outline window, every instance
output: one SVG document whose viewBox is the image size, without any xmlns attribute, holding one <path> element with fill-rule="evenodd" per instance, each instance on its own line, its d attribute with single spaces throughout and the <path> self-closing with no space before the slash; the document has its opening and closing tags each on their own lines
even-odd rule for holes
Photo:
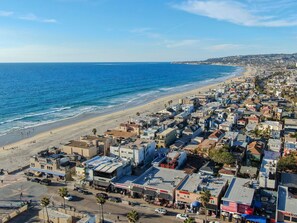
<svg viewBox="0 0 297 223">
<path fill-rule="evenodd" d="M 284 215 L 284 220 L 289 221 L 290 221 L 290 216 Z"/>
<path fill-rule="evenodd" d="M 48 171 L 49 170 L 50 170 L 54 169 L 50 166 L 47 166 Z"/>
<path fill-rule="evenodd" d="M 35 163 L 31 163 L 31 167 L 35 167 Z"/>
<path fill-rule="evenodd" d="M 297 218 L 296 217 L 292 217 L 292 221 L 291 219 L 292 222 L 297 222 Z"/>
<path fill-rule="evenodd" d="M 41 169 L 44 169 L 44 165 L 41 165 Z"/>
<path fill-rule="evenodd" d="M 229 206 L 229 202 L 227 201 L 223 201 L 223 205 L 225 206 Z"/>
</svg>

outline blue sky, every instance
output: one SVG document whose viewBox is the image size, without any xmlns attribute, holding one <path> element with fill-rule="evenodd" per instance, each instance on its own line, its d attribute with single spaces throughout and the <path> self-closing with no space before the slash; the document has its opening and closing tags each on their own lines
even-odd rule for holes
<svg viewBox="0 0 297 223">
<path fill-rule="evenodd" d="M 51 62 L 92 61 L 162 61 L 197 60 L 221 56 L 266 53 L 292 53 L 297 52 L 297 14 L 295 13 L 297 6 L 297 0 L 133 0 L 0 0 L 0 62 L 38 62 L 47 61 Z"/>
</svg>

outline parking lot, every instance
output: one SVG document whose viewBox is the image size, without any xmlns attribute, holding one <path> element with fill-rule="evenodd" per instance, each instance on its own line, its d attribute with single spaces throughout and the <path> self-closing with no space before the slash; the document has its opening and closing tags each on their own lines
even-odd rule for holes
<svg viewBox="0 0 297 223">
<path fill-rule="evenodd" d="M 82 212 L 94 214 L 99 214 L 99 206 L 96 201 L 96 193 L 102 193 L 102 191 L 96 190 L 90 188 L 82 190 L 75 189 L 74 182 L 70 182 L 58 181 L 51 179 L 52 181 L 49 186 L 43 185 L 39 182 L 42 178 L 36 181 L 36 176 L 30 176 L 29 178 L 34 181 L 29 181 L 28 177 L 22 173 L 18 175 L 18 180 L 14 181 L 9 184 L 5 184 L 0 191 L 0 195 L 1 199 L 6 201 L 15 200 L 31 201 L 36 206 L 29 212 L 17 218 L 22 220 L 24 222 L 37 222 L 36 214 L 40 208 L 39 203 L 40 199 L 45 196 L 49 197 L 51 202 L 50 206 L 59 207 L 63 207 L 64 199 L 57 194 L 60 187 L 67 187 L 69 193 L 72 197 L 71 201 L 65 200 L 66 208 Z M 156 213 L 154 210 L 161 207 L 149 204 L 142 199 L 133 199 L 121 194 L 113 193 L 107 193 L 109 198 L 103 206 L 105 218 L 115 222 L 118 218 L 123 222 L 127 222 L 126 214 L 132 210 L 136 210 L 140 216 L 140 222 L 144 223 L 161 222 L 167 223 L 172 222 L 183 222 L 183 220 L 175 218 L 177 214 L 181 214 L 185 211 L 170 208 L 166 208 L 167 211 L 165 215 L 161 213 Z M 190 214 L 190 216 L 202 219 L 205 216 L 198 216 L 195 214 Z"/>
</svg>

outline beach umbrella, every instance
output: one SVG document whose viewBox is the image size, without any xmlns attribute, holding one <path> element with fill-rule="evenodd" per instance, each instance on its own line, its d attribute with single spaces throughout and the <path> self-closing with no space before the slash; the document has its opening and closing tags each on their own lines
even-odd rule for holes
<svg viewBox="0 0 297 223">
<path fill-rule="evenodd" d="M 201 204 L 199 203 L 201 202 L 195 201 L 191 203 L 191 207 L 200 207 Z"/>
</svg>

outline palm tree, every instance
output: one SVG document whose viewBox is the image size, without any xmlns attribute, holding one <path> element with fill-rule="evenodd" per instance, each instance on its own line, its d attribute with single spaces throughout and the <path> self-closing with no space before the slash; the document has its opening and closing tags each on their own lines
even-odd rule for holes
<svg viewBox="0 0 297 223">
<path fill-rule="evenodd" d="M 103 208 L 103 204 L 104 205 L 106 201 L 103 197 L 100 196 L 96 198 L 97 202 L 101 207 L 101 222 L 104 222 Z"/>
<path fill-rule="evenodd" d="M 49 217 L 47 209 L 47 207 L 50 203 L 50 201 L 48 197 L 43 197 L 41 200 L 41 205 L 45 208 L 47 217 L 47 222 L 49 222 Z"/>
<path fill-rule="evenodd" d="M 93 127 L 92 132 L 95 136 L 97 132 L 97 130 L 98 129 L 94 128 Z"/>
<path fill-rule="evenodd" d="M 61 187 L 63 188 L 59 188 L 58 192 L 59 196 L 63 198 L 64 204 L 64 210 L 65 208 L 65 196 L 69 195 L 68 194 L 68 191 L 66 187 Z"/>
<path fill-rule="evenodd" d="M 205 218 L 207 215 L 206 205 L 209 203 L 211 196 L 211 194 L 209 190 L 207 190 L 202 192 L 201 191 L 201 196 L 199 197 L 199 201 L 200 201 L 205 211 Z"/>
<path fill-rule="evenodd" d="M 193 218 L 186 218 L 188 219 L 184 220 L 184 223 L 195 223 L 195 219 Z"/>
<path fill-rule="evenodd" d="M 129 223 L 136 223 L 139 219 L 139 215 L 137 211 L 133 210 L 131 211 L 127 214 L 127 218 Z"/>
</svg>

